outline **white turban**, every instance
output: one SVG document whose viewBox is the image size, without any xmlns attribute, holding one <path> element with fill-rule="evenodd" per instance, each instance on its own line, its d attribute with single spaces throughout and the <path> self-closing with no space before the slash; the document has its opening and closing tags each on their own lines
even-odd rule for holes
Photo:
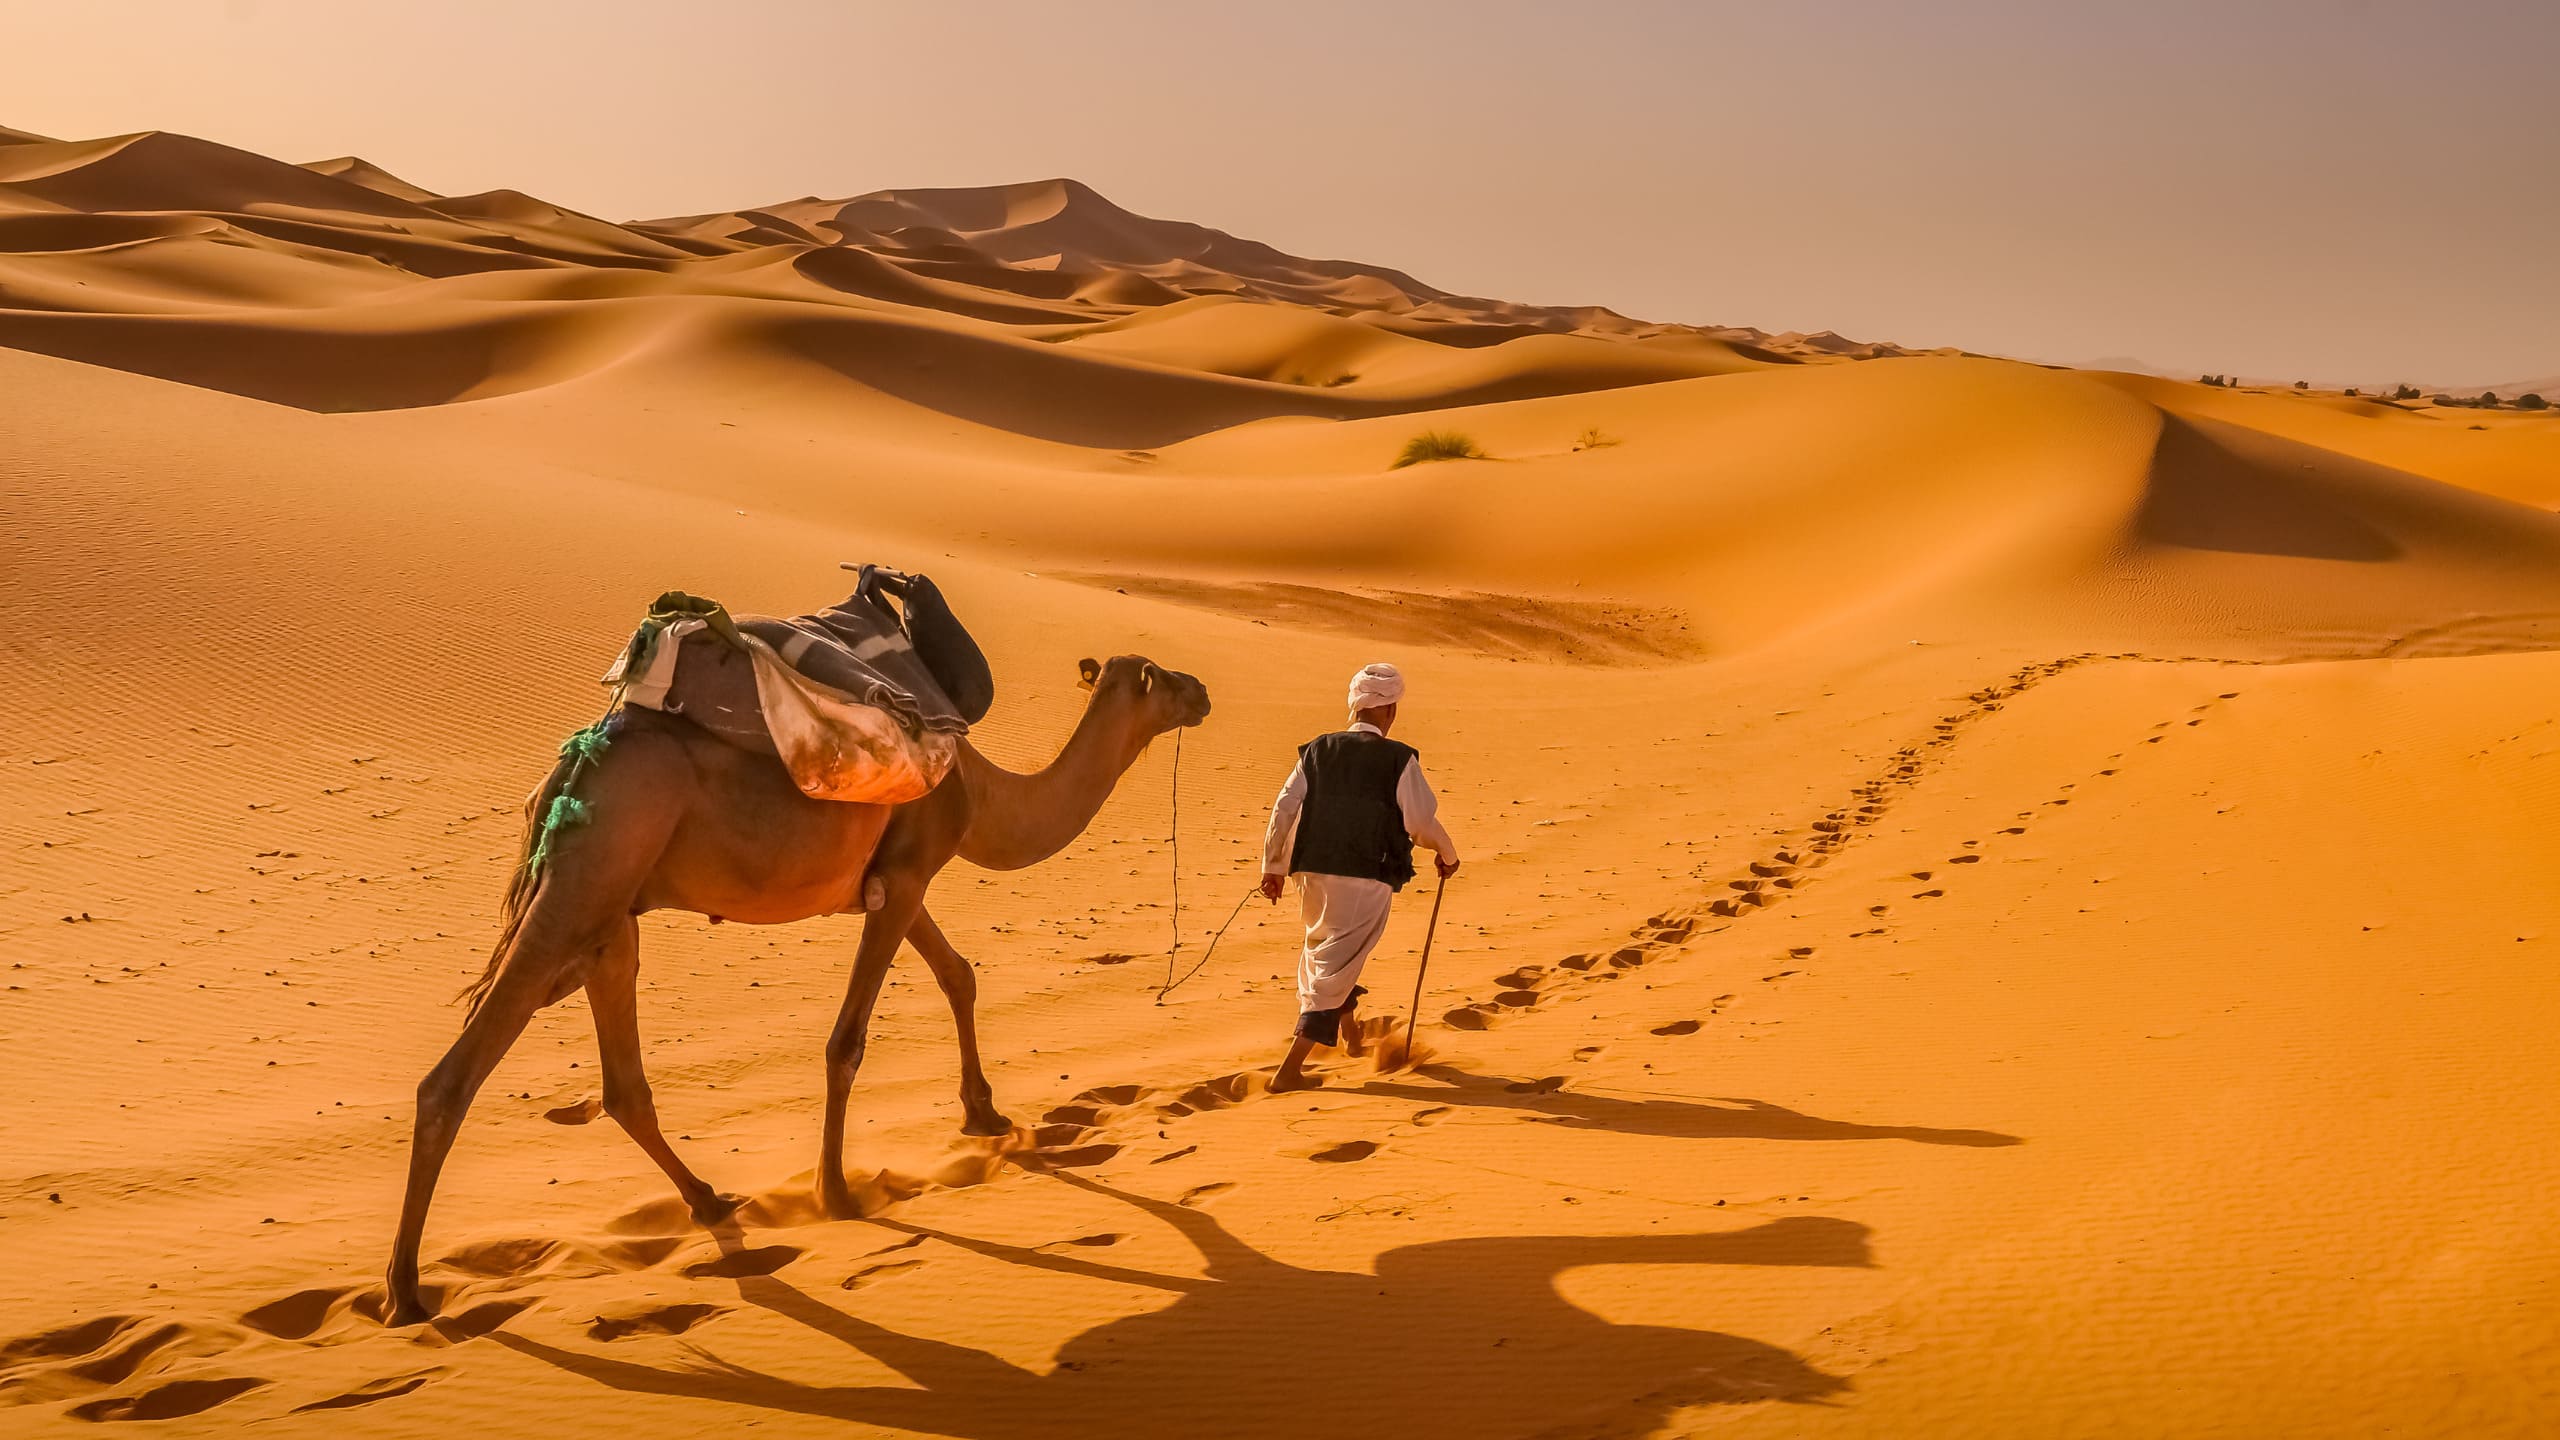
<svg viewBox="0 0 2560 1440">
<path fill-rule="evenodd" d="M 1405 688 L 1403 677 L 1395 666 L 1385 663 L 1375 663 L 1365 667 L 1351 679 L 1348 697 L 1349 708 L 1356 712 L 1398 704 Z"/>
</svg>

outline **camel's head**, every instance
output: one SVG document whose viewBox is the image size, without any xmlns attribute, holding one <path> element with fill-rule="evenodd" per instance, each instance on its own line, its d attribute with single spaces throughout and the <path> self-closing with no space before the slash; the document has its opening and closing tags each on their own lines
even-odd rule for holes
<svg viewBox="0 0 2560 1440">
<path fill-rule="evenodd" d="M 1145 732 L 1151 735 L 1202 723 L 1212 708 L 1205 686 L 1193 676 L 1161 667 L 1141 656 L 1123 655 L 1100 663 L 1090 657 L 1079 662 L 1082 687 L 1094 692 L 1097 700 L 1108 698 L 1137 707 L 1143 713 Z"/>
</svg>

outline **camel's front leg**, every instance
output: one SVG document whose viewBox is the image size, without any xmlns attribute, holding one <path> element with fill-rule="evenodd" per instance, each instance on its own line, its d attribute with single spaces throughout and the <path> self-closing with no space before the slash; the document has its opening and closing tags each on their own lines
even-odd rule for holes
<svg viewBox="0 0 2560 1440">
<path fill-rule="evenodd" d="M 896 951 L 921 911 L 926 877 L 912 873 L 875 871 L 883 890 L 881 906 L 867 912 L 848 990 L 827 1047 L 827 1091 L 819 1172 L 820 1197 L 827 1215 L 841 1219 L 859 1216 L 843 1171 L 844 1122 L 849 1093 L 862 1059 L 872 1012 Z"/>
<path fill-rule="evenodd" d="M 997 1110 L 981 1062 L 975 1027 L 976 980 L 972 964 L 953 947 L 928 912 L 920 909 L 907 937 L 929 965 L 952 1010 L 960 1055 L 960 1096 L 964 1111 L 963 1132 L 975 1136 L 1001 1136 L 1012 1132 L 1013 1122 Z"/>
</svg>

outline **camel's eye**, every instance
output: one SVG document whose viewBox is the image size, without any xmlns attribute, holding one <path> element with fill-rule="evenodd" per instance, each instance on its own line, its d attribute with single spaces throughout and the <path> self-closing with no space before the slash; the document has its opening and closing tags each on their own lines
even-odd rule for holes
<svg viewBox="0 0 2560 1440">
<path fill-rule="evenodd" d="M 1101 672 L 1099 664 L 1091 657 L 1079 661 L 1079 687 L 1086 690 L 1093 690 Z"/>
</svg>

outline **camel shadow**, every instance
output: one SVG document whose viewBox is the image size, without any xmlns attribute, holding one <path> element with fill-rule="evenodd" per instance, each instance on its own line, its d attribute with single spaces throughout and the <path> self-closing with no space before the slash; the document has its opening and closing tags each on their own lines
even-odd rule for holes
<svg viewBox="0 0 2560 1440">
<path fill-rule="evenodd" d="M 1176 1230 L 1200 1256 L 1204 1274 L 1162 1274 L 884 1220 L 870 1223 L 1010 1264 L 1158 1293 L 1170 1303 L 1096 1326 L 1062 1344 L 1045 1372 L 961 1344 L 903 1333 L 826 1303 L 771 1275 L 738 1280 L 740 1297 L 888 1366 L 910 1385 L 833 1385 L 766 1373 L 695 1350 L 690 1361 L 669 1369 L 564 1349 L 502 1331 L 491 1338 L 517 1352 L 623 1392 L 718 1400 L 759 1409 L 973 1440 L 1068 1440 L 1068 1436 L 1293 1438 L 1322 1423 L 1391 1415 L 1398 1434 L 1418 1440 L 1553 1432 L 1595 1437 L 1648 1435 L 1686 1406 L 1759 1401 L 1816 1402 L 1848 1386 L 1783 1348 L 1741 1337 L 1675 1326 L 1612 1323 L 1564 1299 L 1556 1282 L 1566 1270 L 1605 1265 L 1872 1266 L 1866 1226 L 1830 1217 L 1793 1217 L 1734 1231 L 1678 1234 L 1472 1237 L 1391 1248 L 1368 1270 L 1324 1270 L 1288 1264 L 1249 1247 L 1204 1212 L 1052 1170 L 1056 1181 L 1128 1204 Z M 1713 1294 L 1703 1278 L 1689 1292 L 1702 1307 Z"/>
<path fill-rule="evenodd" d="M 1539 1121 L 1569 1128 L 1605 1130 L 1622 1134 L 1691 1139 L 1763 1139 L 1801 1141 L 1896 1140 L 1991 1149 L 2024 1144 L 2022 1137 L 1990 1130 L 1871 1125 L 1820 1118 L 1761 1100 L 1727 1097 L 1698 1100 L 1651 1096 L 1629 1097 L 1562 1088 L 1561 1077 L 1525 1082 L 1474 1074 L 1448 1065 L 1424 1064 L 1414 1071 L 1447 1088 L 1373 1080 L 1343 1093 L 1390 1096 L 1430 1104 L 1448 1104 L 1522 1111 Z"/>
</svg>

